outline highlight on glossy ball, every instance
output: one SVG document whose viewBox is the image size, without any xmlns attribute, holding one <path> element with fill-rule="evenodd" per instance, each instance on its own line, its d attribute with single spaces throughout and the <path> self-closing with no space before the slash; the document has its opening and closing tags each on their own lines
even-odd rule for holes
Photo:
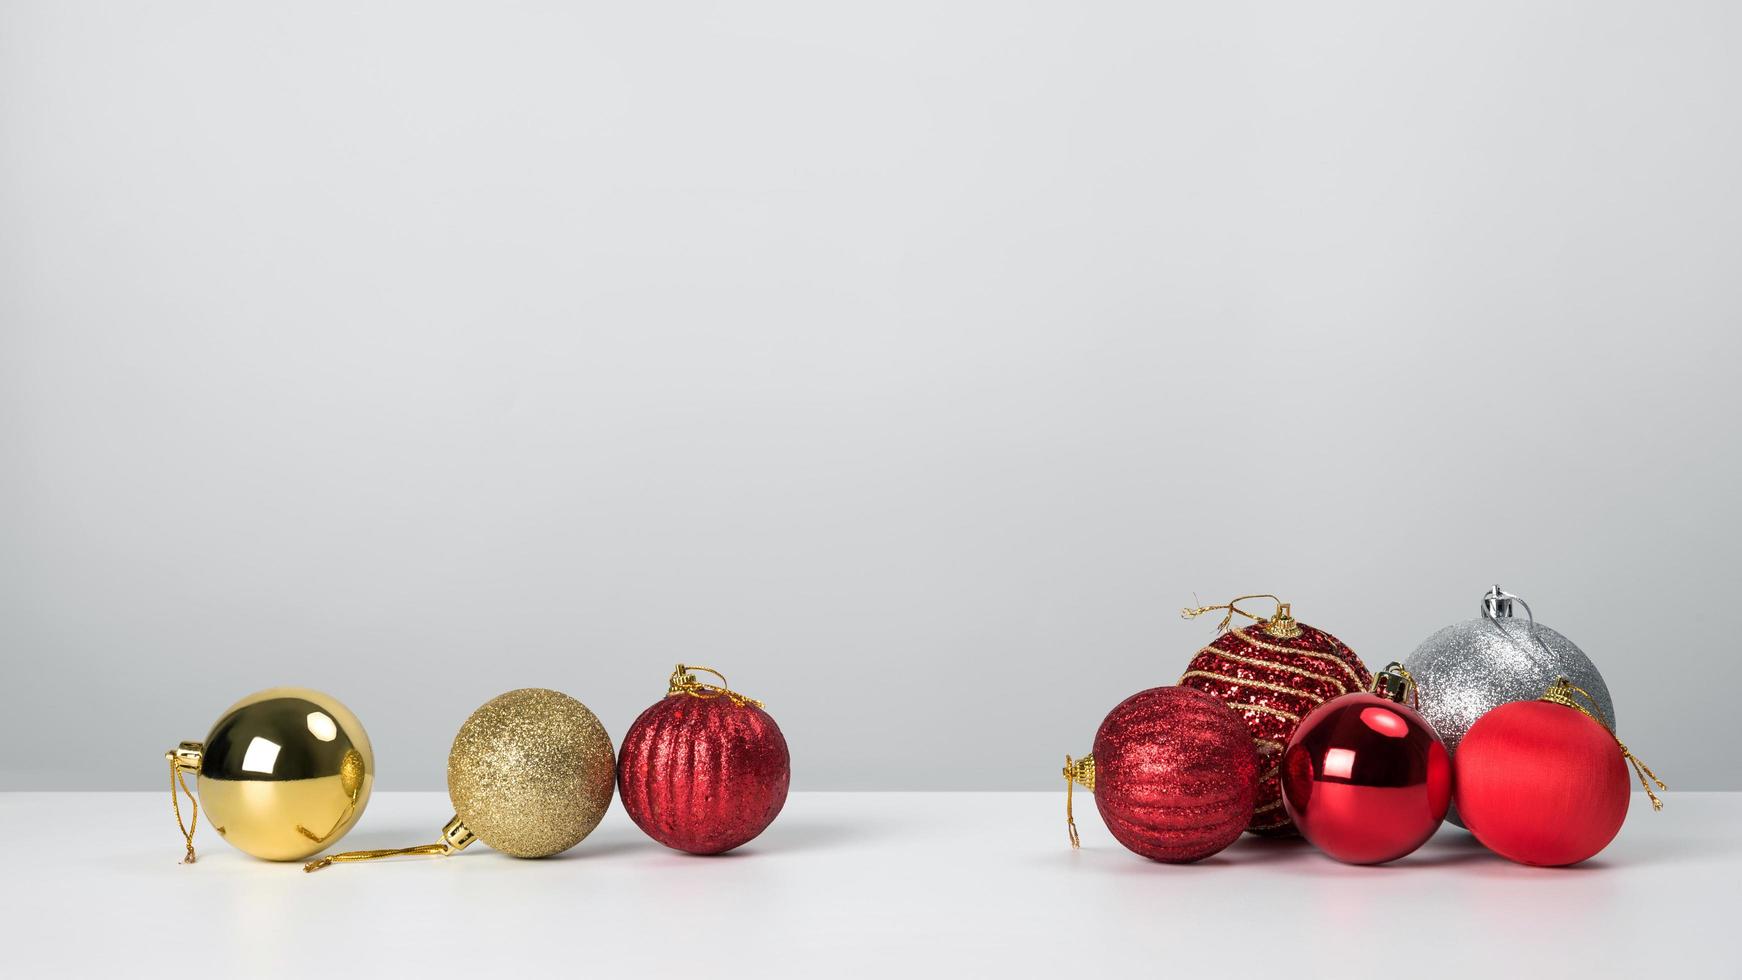
<svg viewBox="0 0 1742 980">
<path fill-rule="evenodd" d="M 201 808 L 206 819 L 228 843 L 257 858 L 284 861 L 300 860 L 331 847 L 356 823 L 368 803 L 376 769 L 370 741 L 360 721 L 345 705 L 327 694 L 302 688 L 282 687 L 256 692 L 230 706 L 213 726 L 203 744 L 197 781 Z"/>
<path fill-rule="evenodd" d="M 448 763 L 448 788 L 455 811 L 467 829 L 492 848 L 514 856 L 534 858 L 557 854 L 579 843 L 597 826 L 610 804 L 614 790 L 615 758 L 611 739 L 594 713 L 578 700 L 551 689 L 527 688 L 507 692 L 482 705 L 465 721 L 454 740 Z"/>
</svg>

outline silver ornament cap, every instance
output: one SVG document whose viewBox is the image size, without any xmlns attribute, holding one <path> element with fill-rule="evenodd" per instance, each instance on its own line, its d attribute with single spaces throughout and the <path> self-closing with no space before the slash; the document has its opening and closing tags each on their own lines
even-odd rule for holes
<svg viewBox="0 0 1742 980">
<path fill-rule="evenodd" d="M 1590 693 L 1600 722 L 1615 732 L 1615 714 L 1608 690 L 1597 668 L 1578 646 L 1558 632 L 1536 621 L 1526 601 L 1495 586 L 1482 598 L 1479 617 L 1445 627 L 1423 641 L 1405 663 L 1417 683 L 1421 712 L 1454 756 L 1464 734 L 1484 713 L 1501 704 L 1538 699 L 1561 676 Z M 1454 806 L 1447 818 L 1462 828 Z M 1515 618 L 1514 609 L 1522 607 L 1526 618 Z"/>
</svg>

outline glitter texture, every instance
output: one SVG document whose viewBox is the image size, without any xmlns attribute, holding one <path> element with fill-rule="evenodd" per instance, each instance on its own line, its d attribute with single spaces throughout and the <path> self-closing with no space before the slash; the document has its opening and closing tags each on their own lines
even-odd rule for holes
<svg viewBox="0 0 1742 980">
<path fill-rule="evenodd" d="M 1533 640 L 1528 619 L 1483 617 L 1447 626 L 1426 639 L 1405 662 L 1418 684 L 1421 711 L 1454 756 L 1464 736 L 1481 716 L 1503 703 L 1537 700 L 1560 675 L 1591 694 L 1603 723 L 1614 731 L 1615 715 L 1605 682 L 1587 656 L 1565 636 L 1539 623 Z M 1447 817 L 1459 826 L 1465 825 L 1455 805 Z"/>
<path fill-rule="evenodd" d="M 582 703 L 557 691 L 529 688 L 507 692 L 482 705 L 464 723 L 455 738 L 449 757 L 448 788 L 456 813 L 468 829 L 490 847 L 516 857 L 543 857 L 566 850 L 584 839 L 601 820 L 613 797 L 614 755 L 610 738 L 596 716 Z"/>
<path fill-rule="evenodd" d="M 1373 678 L 1358 656 L 1334 636 L 1301 623 L 1299 635 L 1286 638 L 1269 635 L 1260 624 L 1226 631 L 1194 657 L 1180 683 L 1220 698 L 1244 719 L 1261 761 L 1258 796 L 1248 829 L 1256 834 L 1281 836 L 1295 832 L 1282 804 L 1279 776 L 1282 753 L 1299 722 L 1316 707 L 1343 694 L 1367 690 Z"/>
<path fill-rule="evenodd" d="M 1125 847 L 1143 856 L 1171 863 L 1193 862 L 1218 852 L 1238 838 L 1250 818 L 1258 785 L 1259 761 L 1241 719 L 1216 698 L 1184 687 L 1158 687 L 1135 694 L 1113 709 L 1102 723 L 1093 744 L 1094 794 L 1097 807 L 1110 832 Z"/>
<path fill-rule="evenodd" d="M 775 720 L 762 708 L 725 697 L 697 697 L 675 693 L 648 708 L 633 724 L 623 741 L 619 769 L 619 786 L 624 807 L 643 832 L 666 846 L 696 854 L 720 854 L 752 840 L 771 824 L 784 805 L 790 781 L 790 761 L 787 745 Z"/>
</svg>

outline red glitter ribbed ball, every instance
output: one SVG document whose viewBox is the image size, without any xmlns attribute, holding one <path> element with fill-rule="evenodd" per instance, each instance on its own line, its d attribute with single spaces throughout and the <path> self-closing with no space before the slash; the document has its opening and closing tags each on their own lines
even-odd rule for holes
<svg viewBox="0 0 1742 980">
<path fill-rule="evenodd" d="M 1214 855 L 1238 838 L 1250 818 L 1258 783 L 1259 761 L 1243 722 L 1219 700 L 1186 687 L 1157 687 L 1131 696 L 1112 710 L 1100 726 L 1093 745 L 1095 803 L 1109 830 L 1120 843 L 1137 854 L 1164 862 L 1186 863 Z"/>
<path fill-rule="evenodd" d="M 1466 733 L 1453 760 L 1455 801 L 1466 826 L 1483 845 L 1504 857 L 1531 866 L 1562 866 L 1582 862 L 1600 852 L 1619 832 L 1629 807 L 1631 785 L 1627 764 L 1614 735 L 1591 717 L 1561 705 L 1539 701 L 1505 703 L 1484 713 Z"/>
<path fill-rule="evenodd" d="M 633 821 L 652 838 L 672 848 L 698 854 L 720 854 L 752 840 L 771 824 L 785 803 L 790 780 L 790 760 L 786 742 L 774 718 L 752 701 L 723 695 L 704 697 L 675 692 L 645 710 L 633 724 L 622 742 L 618 763 L 618 783 L 621 800 Z"/>
<path fill-rule="evenodd" d="M 1373 677 L 1356 654 L 1334 636 L 1307 625 L 1295 623 L 1284 611 L 1274 620 L 1225 631 L 1193 658 L 1179 683 L 1217 697 L 1243 717 L 1262 762 L 1257 804 L 1247 829 L 1260 835 L 1281 836 L 1296 832 L 1282 805 L 1279 777 L 1282 752 L 1302 718 L 1318 706 L 1341 695 L 1368 689 Z"/>
</svg>

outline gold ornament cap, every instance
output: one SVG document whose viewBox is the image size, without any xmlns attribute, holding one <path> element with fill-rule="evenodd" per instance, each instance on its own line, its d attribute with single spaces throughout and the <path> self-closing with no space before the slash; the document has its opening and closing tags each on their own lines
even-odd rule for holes
<svg viewBox="0 0 1742 980">
<path fill-rule="evenodd" d="M 445 846 L 447 853 L 453 853 L 464 849 L 472 844 L 478 838 L 463 823 L 457 814 L 443 827 L 441 843 Z"/>
<path fill-rule="evenodd" d="M 1414 708 L 1419 709 L 1419 696 L 1417 686 L 1411 673 L 1399 662 L 1393 661 L 1383 670 L 1375 674 L 1370 692 L 1388 700 L 1401 704 L 1408 699 Z"/>
</svg>

